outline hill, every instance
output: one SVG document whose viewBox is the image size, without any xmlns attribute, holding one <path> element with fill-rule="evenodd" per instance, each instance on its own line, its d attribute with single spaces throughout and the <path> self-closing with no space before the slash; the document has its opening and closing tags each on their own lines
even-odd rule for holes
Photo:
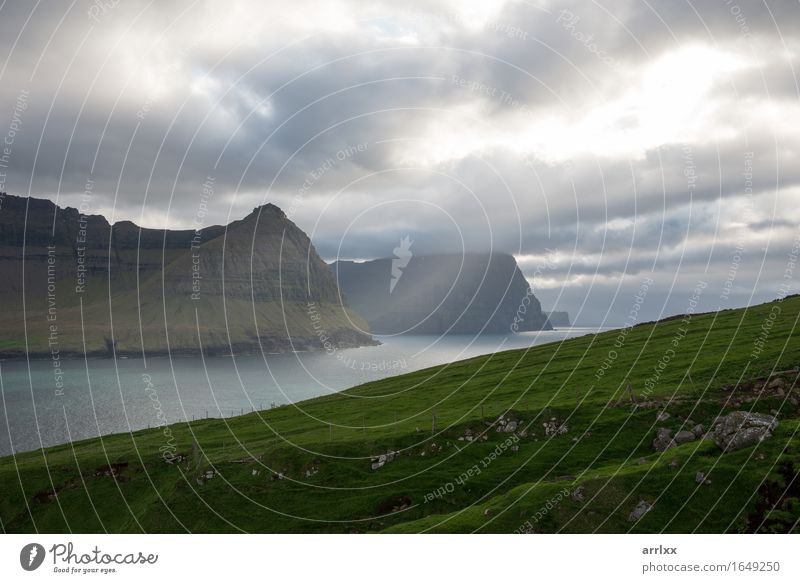
<svg viewBox="0 0 800 583">
<path fill-rule="evenodd" d="M 0 357 L 39 357 L 96 356 L 179 353 L 280 352 L 294 350 L 323 350 L 322 335 L 342 347 L 374 344 L 367 324 L 341 301 L 330 268 L 319 258 L 309 238 L 276 207 L 268 203 L 230 225 L 178 231 L 141 228 L 127 221 L 110 224 L 103 216 L 82 214 L 75 208 L 60 209 L 49 200 L 6 196 L 0 216 L 0 301 L 5 306 L 0 317 Z"/>
<path fill-rule="evenodd" d="M 74 443 L 0 459 L 0 520 L 6 532 L 382 532 L 796 532 L 800 515 L 800 454 L 795 439 L 800 423 L 797 388 L 800 341 L 796 335 L 800 298 L 790 297 L 780 302 L 662 321 L 521 350 L 498 353 L 374 382 L 334 395 L 230 419 L 203 420 Z M 717 444 L 718 419 L 732 420 L 739 412 L 759 412 L 779 422 L 752 444 L 724 450 Z"/>
<path fill-rule="evenodd" d="M 414 255 L 403 267 L 398 267 L 398 259 L 387 258 L 364 262 L 338 261 L 332 266 L 341 290 L 351 306 L 368 321 L 371 328 L 376 334 L 444 334 L 508 333 L 512 331 L 548 330 L 552 328 L 512 255 L 502 254 L 466 254 L 462 255 Z"/>
</svg>

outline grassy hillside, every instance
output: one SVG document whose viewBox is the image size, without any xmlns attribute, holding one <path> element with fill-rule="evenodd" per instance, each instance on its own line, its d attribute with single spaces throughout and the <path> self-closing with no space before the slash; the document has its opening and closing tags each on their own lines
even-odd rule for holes
<svg viewBox="0 0 800 583">
<path fill-rule="evenodd" d="M 800 297 L 791 297 L 781 302 L 649 324 L 532 348 L 499 353 L 370 383 L 336 395 L 231 419 L 200 421 L 56 447 L 0 460 L 0 519 L 6 532 L 239 532 L 736 532 L 797 530 L 800 513 L 800 451 L 794 440 L 800 423 L 796 367 L 800 362 L 800 340 L 795 332 L 800 314 Z M 776 414 L 781 423 L 772 437 L 758 445 L 723 454 L 710 438 L 689 442 L 660 453 L 652 447 L 657 428 L 709 427 L 715 417 L 740 409 Z M 630 521 L 629 515 L 642 501 L 653 506 L 639 521 Z M 169 465 L 161 456 L 174 447 L 182 461 Z M 375 470 L 372 457 L 397 451 Z M 547 437 L 544 424 L 567 429 Z M 511 433 L 497 430 L 518 423 Z"/>
</svg>

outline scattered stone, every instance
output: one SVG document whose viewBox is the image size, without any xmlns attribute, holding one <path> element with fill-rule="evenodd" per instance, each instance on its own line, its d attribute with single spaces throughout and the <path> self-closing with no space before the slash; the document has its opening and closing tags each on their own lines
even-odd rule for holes
<svg viewBox="0 0 800 583">
<path fill-rule="evenodd" d="M 718 419 L 712 430 L 714 440 L 717 446 L 724 451 L 731 451 L 755 445 L 772 436 L 772 432 L 779 426 L 776 417 L 764 414 L 742 411 L 736 411 Z"/>
<path fill-rule="evenodd" d="M 768 385 L 768 388 L 773 389 L 783 389 L 785 385 L 785 381 L 781 378 L 777 377 L 771 381 Z"/>
<path fill-rule="evenodd" d="M 642 499 L 631 512 L 629 515 L 628 520 L 630 522 L 635 522 L 639 520 L 647 513 L 652 509 L 652 504 Z"/>
<path fill-rule="evenodd" d="M 705 473 L 701 471 L 697 471 L 695 477 L 695 482 L 698 484 L 702 484 L 706 482 L 706 475 Z"/>
<path fill-rule="evenodd" d="M 564 434 L 568 432 L 568 426 L 564 423 L 559 423 L 557 419 L 554 416 L 550 421 L 542 424 L 544 428 L 546 437 L 552 437 Z"/>
<path fill-rule="evenodd" d="M 659 411 L 657 414 L 656 421 L 658 422 L 662 422 L 666 421 L 670 418 L 670 414 L 665 411 Z"/>
<path fill-rule="evenodd" d="M 665 428 L 657 428 L 657 435 L 653 442 L 653 449 L 658 452 L 663 452 L 676 446 L 672 436 L 672 430 Z"/>
<path fill-rule="evenodd" d="M 253 469 L 251 473 L 252 476 L 256 476 L 260 473 L 258 469 Z"/>
<path fill-rule="evenodd" d="M 696 424 L 692 430 L 694 434 L 698 439 L 703 437 L 705 433 L 705 427 L 701 424 Z"/>
<path fill-rule="evenodd" d="M 694 433 L 690 431 L 683 430 L 679 431 L 675 434 L 674 440 L 676 444 L 681 444 L 690 442 L 695 441 L 696 437 Z"/>
<path fill-rule="evenodd" d="M 585 498 L 585 487 L 582 485 L 576 488 L 576 489 L 572 491 L 571 496 L 571 500 L 578 502 L 583 502 Z"/>
</svg>

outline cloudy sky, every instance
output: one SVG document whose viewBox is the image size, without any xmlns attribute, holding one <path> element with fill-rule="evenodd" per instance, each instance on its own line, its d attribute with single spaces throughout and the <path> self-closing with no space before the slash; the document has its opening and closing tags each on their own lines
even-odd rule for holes
<svg viewBox="0 0 800 583">
<path fill-rule="evenodd" d="M 0 191 L 55 199 L 60 205 L 77 206 L 88 189 L 91 212 L 152 227 L 189 228 L 199 216 L 204 182 L 214 182 L 205 224 L 226 223 L 269 201 L 278 205 L 311 236 L 324 259 L 386 257 L 404 236 L 411 236 L 415 253 L 490 249 L 514 254 L 546 309 L 567 309 L 580 324 L 624 324 L 643 282 L 651 279 L 638 321 L 686 311 L 697 282 L 705 284 L 699 309 L 740 306 L 798 291 L 790 258 L 800 245 L 800 93 L 795 71 L 800 65 L 800 7 L 796 1 L 684 0 L 590 2 L 454 0 L 393 2 L 344 0 L 148 2 L 132 0 L 2 2 L 0 10 L 0 134 L 6 141 Z"/>
</svg>

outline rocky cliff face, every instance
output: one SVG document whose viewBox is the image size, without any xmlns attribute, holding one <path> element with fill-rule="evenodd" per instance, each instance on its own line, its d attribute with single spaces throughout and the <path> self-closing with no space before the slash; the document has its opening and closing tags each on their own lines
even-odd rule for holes
<svg viewBox="0 0 800 583">
<path fill-rule="evenodd" d="M 360 263 L 341 261 L 332 265 L 340 287 L 349 304 L 368 321 L 375 334 L 394 334 L 405 333 L 428 334 L 504 333 L 552 328 L 512 256 L 501 254 L 468 254 L 464 256 L 446 255 L 414 256 L 392 281 L 392 259 L 381 259 Z"/>
<path fill-rule="evenodd" d="M 93 355 L 156 353 L 215 353 L 325 349 L 325 339 L 337 348 L 373 344 L 367 323 L 341 302 L 331 270 L 319 257 L 307 236 L 274 205 L 259 207 L 248 216 L 229 225 L 179 231 L 143 229 L 130 222 L 109 223 L 102 215 L 83 216 L 75 209 L 60 209 L 50 201 L 5 195 L 0 212 L 0 299 L 4 307 L 0 319 L 0 356 L 47 355 L 82 355 L 84 351 Z"/>
</svg>

